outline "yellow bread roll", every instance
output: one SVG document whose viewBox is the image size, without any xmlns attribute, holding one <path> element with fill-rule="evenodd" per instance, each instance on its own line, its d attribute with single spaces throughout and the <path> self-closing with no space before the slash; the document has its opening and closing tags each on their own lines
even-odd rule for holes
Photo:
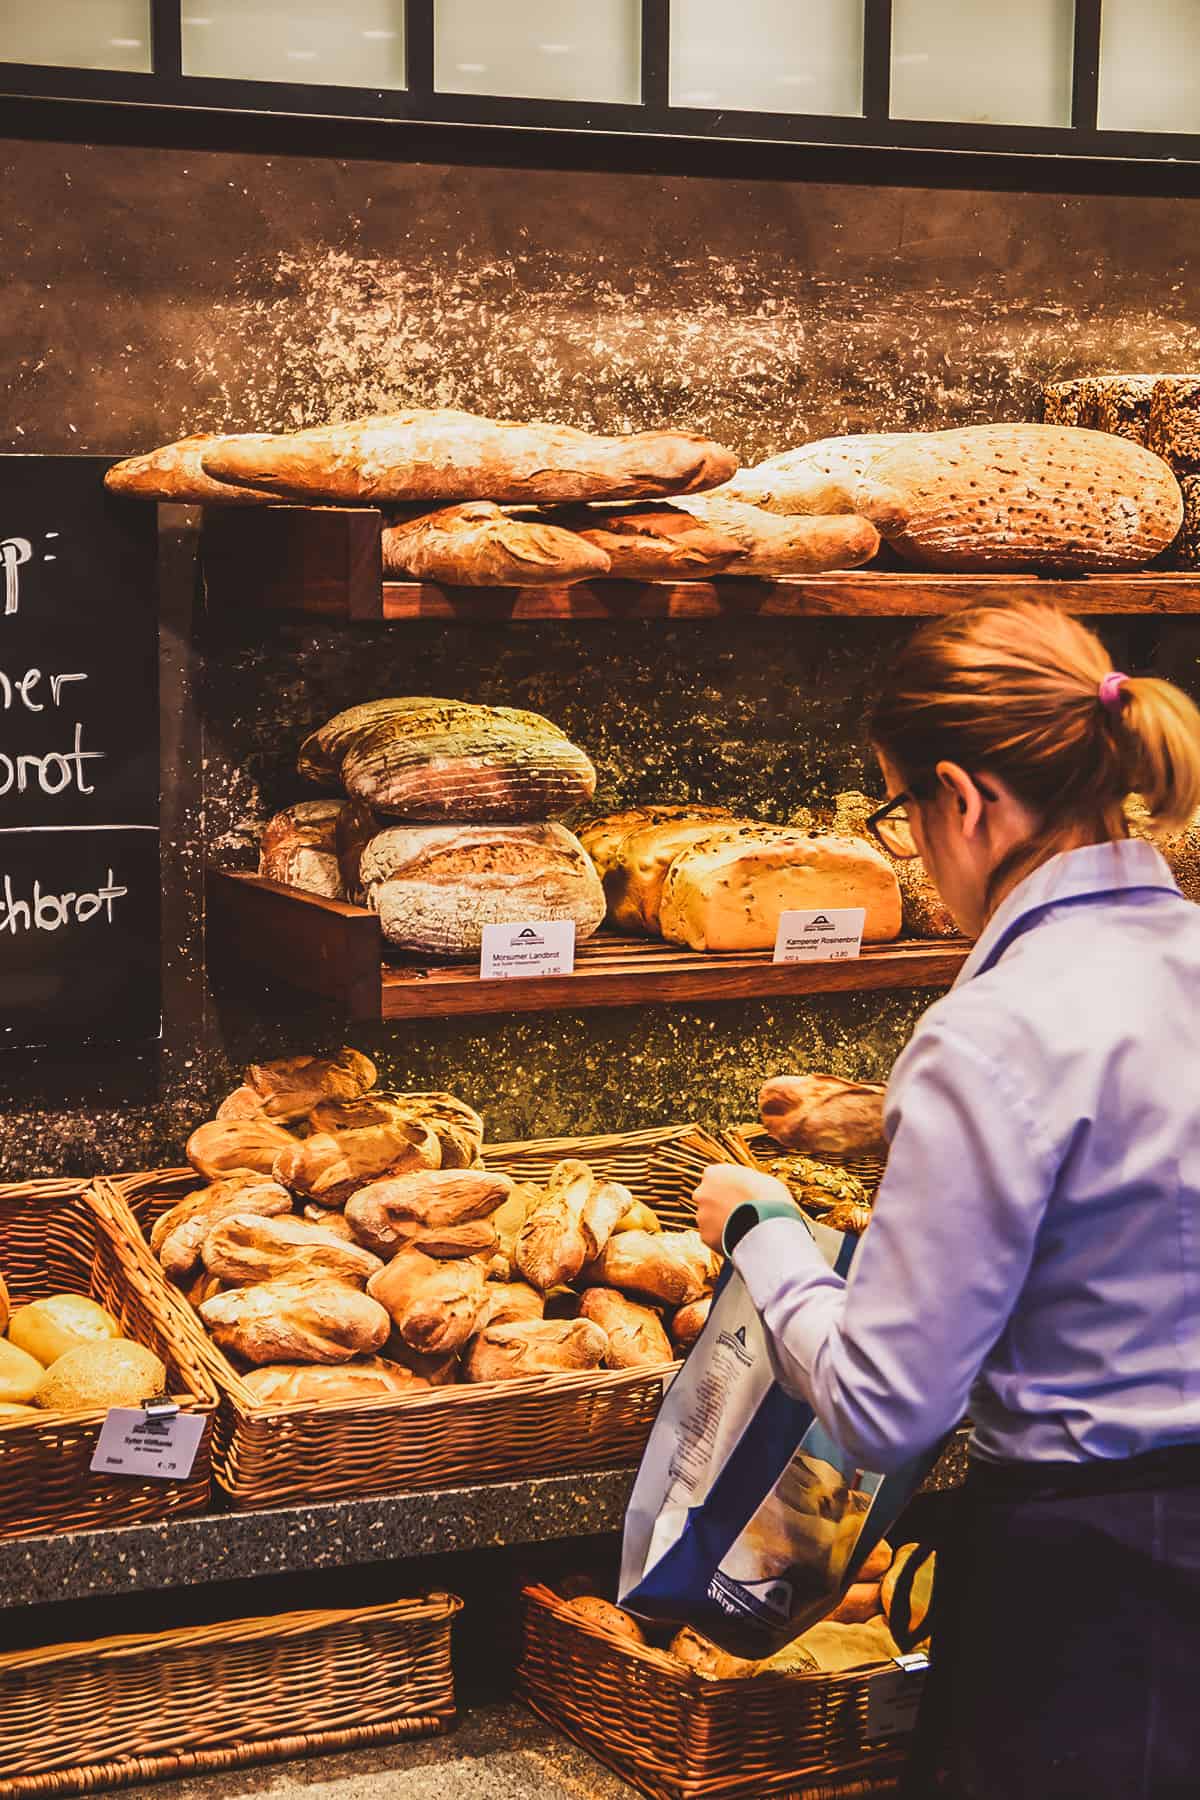
<svg viewBox="0 0 1200 1800">
<path fill-rule="evenodd" d="M 120 1327 L 116 1319 L 102 1307 L 87 1297 L 73 1294 L 58 1294 L 29 1304 L 16 1310 L 9 1319 L 8 1340 L 32 1356 L 45 1368 L 81 1343 L 99 1341 L 120 1337 Z"/>
<path fill-rule="evenodd" d="M 639 1622 L 625 1610 L 597 1596 L 585 1595 L 568 1601 L 571 1610 L 589 1622 L 636 1643 L 646 1643 L 645 1635 Z"/>
<path fill-rule="evenodd" d="M 23 1405 L 31 1401 L 46 1372 L 42 1365 L 31 1355 L 6 1340 L 0 1339 L 0 1404 Z"/>
<path fill-rule="evenodd" d="M 97 1411 L 115 1407 L 136 1407 L 165 1391 L 168 1373 L 160 1358 L 144 1346 L 125 1339 L 111 1339 L 78 1345 L 64 1354 L 45 1373 L 33 1397 L 39 1409 L 57 1411 Z"/>
</svg>

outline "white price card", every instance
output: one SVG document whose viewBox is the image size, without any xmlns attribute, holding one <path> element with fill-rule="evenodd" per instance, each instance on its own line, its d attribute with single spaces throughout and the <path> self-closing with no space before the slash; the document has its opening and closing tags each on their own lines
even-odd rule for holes
<svg viewBox="0 0 1200 1800">
<path fill-rule="evenodd" d="M 571 920 L 488 925 L 483 926 L 480 974 L 482 980 L 540 977 L 573 973 L 575 957 L 575 923 Z"/>
<path fill-rule="evenodd" d="M 142 1409 L 114 1408 L 107 1413 L 90 1467 L 93 1472 L 163 1480 L 184 1480 L 189 1476 L 205 1427 L 205 1415 L 182 1412 L 160 1416 Z"/>
<path fill-rule="evenodd" d="M 895 1666 L 886 1673 L 873 1677 L 867 1687 L 867 1726 L 865 1735 L 869 1740 L 909 1734 L 915 1726 L 929 1660 L 922 1652 L 895 1659 Z"/>
<path fill-rule="evenodd" d="M 774 963 L 798 963 L 851 960 L 859 957 L 865 920 L 865 907 L 839 909 L 816 909 L 801 911 L 785 911 L 780 916 L 773 959 Z"/>
</svg>

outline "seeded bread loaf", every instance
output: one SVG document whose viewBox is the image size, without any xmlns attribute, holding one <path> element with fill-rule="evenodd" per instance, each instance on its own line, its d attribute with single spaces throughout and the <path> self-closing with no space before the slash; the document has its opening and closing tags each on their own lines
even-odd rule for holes
<svg viewBox="0 0 1200 1800">
<path fill-rule="evenodd" d="M 602 879 L 612 865 L 623 841 L 633 832 L 652 824 L 709 819 L 715 821 L 732 819 L 733 815 L 725 807 L 684 804 L 655 804 L 625 808 L 589 821 L 579 832 L 579 842 L 592 859 Z"/>
<path fill-rule="evenodd" d="M 660 911 L 663 888 L 670 868 L 676 857 L 699 842 L 720 841 L 723 829 L 712 818 L 694 817 L 651 824 L 630 833 L 620 842 L 603 882 L 610 921 L 621 930 L 654 936 L 660 933 Z M 732 834 L 744 829 L 745 822 L 730 818 L 727 832 Z"/>
<path fill-rule="evenodd" d="M 1050 383 L 1043 388 L 1043 422 L 1048 425 L 1089 429 L 1096 429 L 1096 397 L 1093 379 L 1085 377 Z"/>
<path fill-rule="evenodd" d="M 1177 473 L 1194 473 L 1200 471 L 1200 374 L 1159 376 L 1154 384 L 1150 408 L 1146 442 L 1152 450 L 1165 459 Z"/>
<path fill-rule="evenodd" d="M 858 483 L 879 453 L 905 443 L 911 434 L 889 433 L 864 433 L 823 439 L 788 450 L 751 468 L 742 469 L 717 493 L 776 514 L 826 516 L 855 513 Z"/>
<path fill-rule="evenodd" d="M 122 460 L 109 469 L 103 479 L 110 492 L 178 504 L 251 506 L 269 504 L 274 496 L 251 486 L 224 482 L 208 473 L 202 465 L 202 455 L 232 440 L 213 434 L 195 434 L 146 454 Z"/>
<path fill-rule="evenodd" d="M 361 860 L 360 873 L 366 904 L 379 915 L 383 936 L 390 946 L 418 955 L 448 959 L 477 955 L 484 926 L 530 920 L 573 920 L 578 940 L 590 936 L 605 918 L 604 894 L 593 866 L 572 834 L 556 823 L 515 825 L 397 826 L 383 832 L 370 843 Z"/>
<path fill-rule="evenodd" d="M 337 825 L 345 806 L 344 800 L 322 798 L 297 803 L 272 817 L 263 829 L 260 851 L 259 875 L 304 891 L 336 899 L 346 898 L 337 852 Z"/>
<path fill-rule="evenodd" d="M 569 584 L 605 576 L 610 572 L 610 560 L 601 547 L 571 531 L 540 520 L 516 518 L 490 501 L 473 501 L 384 528 L 382 534 L 383 574 L 400 575 L 451 585 L 476 586 L 540 586 Z"/>
<path fill-rule="evenodd" d="M 286 496 L 357 503 L 445 502 L 483 500 L 512 504 L 653 498 L 701 490 L 728 480 L 738 466 L 734 455 L 713 441 L 685 432 L 644 432 L 621 437 L 599 437 L 563 425 L 492 420 L 461 411 L 413 409 L 278 436 L 223 441 L 204 454 L 203 467 L 218 480 L 245 483 Z"/>
<path fill-rule="evenodd" d="M 781 516 L 722 493 L 687 496 L 678 503 L 696 517 L 737 542 L 741 549 L 722 571 L 727 575 L 766 578 L 812 574 L 857 567 L 871 560 L 879 548 L 879 533 L 868 519 L 848 513 L 829 517 Z"/>
</svg>

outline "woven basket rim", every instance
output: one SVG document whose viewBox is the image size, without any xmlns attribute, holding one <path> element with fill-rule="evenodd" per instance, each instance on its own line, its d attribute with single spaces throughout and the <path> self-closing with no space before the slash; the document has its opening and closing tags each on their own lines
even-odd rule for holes
<svg viewBox="0 0 1200 1800">
<path fill-rule="evenodd" d="M 354 1608 L 311 1609 L 275 1615 L 257 1615 L 241 1619 L 64 1643 L 0 1654 L 0 1675 L 32 1668 L 43 1668 L 79 1660 L 117 1660 L 136 1656 L 151 1648 L 162 1651 L 218 1643 L 235 1643 L 301 1637 L 342 1627 L 392 1620 L 437 1623 L 454 1617 L 465 1605 L 458 1596 L 448 1592 L 434 1592 L 428 1595 Z"/>
</svg>

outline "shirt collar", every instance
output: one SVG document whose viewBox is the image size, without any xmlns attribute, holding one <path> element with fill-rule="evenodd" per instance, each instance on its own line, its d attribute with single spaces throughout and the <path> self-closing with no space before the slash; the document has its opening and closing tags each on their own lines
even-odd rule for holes
<svg viewBox="0 0 1200 1800">
<path fill-rule="evenodd" d="M 1149 889 L 1180 893 L 1177 885 L 1161 853 L 1146 840 L 1126 839 L 1085 846 L 1057 854 L 1033 870 L 1006 897 L 989 920 L 958 975 L 954 986 L 963 984 L 993 965 L 1014 937 L 1037 922 L 1037 917 L 1062 902 L 1081 902 L 1113 894 Z"/>
</svg>

